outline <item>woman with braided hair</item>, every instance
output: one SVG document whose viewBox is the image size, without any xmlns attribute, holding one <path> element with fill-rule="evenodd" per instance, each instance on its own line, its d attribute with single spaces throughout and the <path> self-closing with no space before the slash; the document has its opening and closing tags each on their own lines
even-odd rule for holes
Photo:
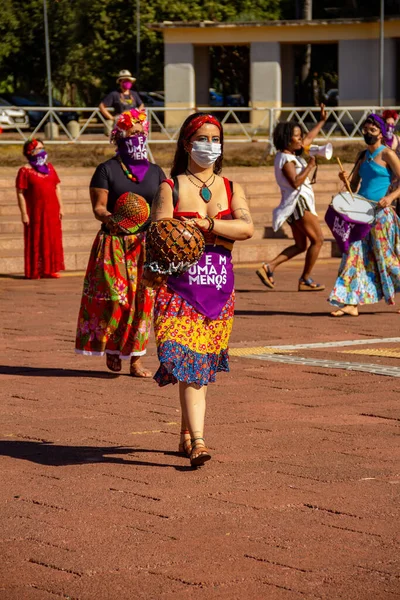
<svg viewBox="0 0 400 600">
<path fill-rule="evenodd" d="M 242 187 L 221 177 L 223 145 L 223 129 L 219 121 L 210 114 L 198 113 L 188 117 L 181 128 L 170 178 L 162 183 L 152 206 L 152 220 L 175 218 L 191 222 L 204 233 L 206 250 L 199 262 L 179 276 L 171 276 L 158 290 L 155 301 L 154 326 L 160 366 L 154 378 L 160 386 L 178 383 L 181 408 L 181 435 L 179 450 L 190 458 L 191 466 L 198 467 L 211 458 L 204 440 L 204 425 L 208 384 L 214 381 L 218 371 L 229 371 L 228 356 L 228 343 L 233 321 L 235 291 L 231 253 L 234 240 L 246 240 L 253 235 L 254 227 Z"/>
</svg>

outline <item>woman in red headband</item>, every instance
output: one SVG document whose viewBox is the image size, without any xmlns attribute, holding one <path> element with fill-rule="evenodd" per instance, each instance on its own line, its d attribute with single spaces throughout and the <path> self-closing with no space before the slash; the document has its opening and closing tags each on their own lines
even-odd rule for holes
<svg viewBox="0 0 400 600">
<path fill-rule="evenodd" d="M 254 227 L 242 187 L 220 176 L 223 151 L 223 131 L 220 122 L 210 114 L 194 114 L 187 118 L 181 129 L 170 179 L 162 183 L 153 204 L 152 220 L 174 218 L 191 221 L 203 232 L 206 243 L 206 250 L 199 262 L 182 275 L 170 277 L 157 293 L 154 314 L 154 326 L 160 366 L 154 377 L 160 386 L 178 382 L 182 417 L 179 450 L 190 458 L 191 466 L 200 466 L 211 457 L 204 440 L 204 424 L 208 384 L 215 381 L 216 372 L 229 370 L 228 357 L 228 343 L 233 321 L 234 302 L 233 271 L 231 259 L 231 252 L 234 241 L 247 239 L 253 235 Z"/>
<path fill-rule="evenodd" d="M 63 208 L 60 191 L 60 181 L 54 167 L 47 160 L 48 155 L 41 140 L 31 139 L 26 141 L 23 147 L 23 153 L 29 163 L 19 169 L 16 181 L 16 188 L 18 203 L 24 228 L 24 253 L 25 277 L 29 279 L 52 278 L 59 278 L 58 272 L 64 270 L 64 256 L 63 251 L 61 221 L 63 214 Z"/>
<path fill-rule="evenodd" d="M 394 110 L 387 109 L 382 113 L 382 117 L 386 125 L 387 134 L 386 137 L 386 142 L 389 147 L 396 152 L 400 159 L 400 138 L 395 132 L 395 127 L 399 117 L 398 113 Z"/>
</svg>

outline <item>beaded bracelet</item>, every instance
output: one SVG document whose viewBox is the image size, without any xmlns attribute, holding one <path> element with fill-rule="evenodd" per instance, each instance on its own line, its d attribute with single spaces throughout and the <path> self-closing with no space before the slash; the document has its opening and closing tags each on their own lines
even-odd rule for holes
<svg viewBox="0 0 400 600">
<path fill-rule="evenodd" d="M 208 230 L 206 231 L 211 232 L 214 228 L 214 219 L 210 217 L 208 215 L 205 217 L 209 224 Z"/>
</svg>

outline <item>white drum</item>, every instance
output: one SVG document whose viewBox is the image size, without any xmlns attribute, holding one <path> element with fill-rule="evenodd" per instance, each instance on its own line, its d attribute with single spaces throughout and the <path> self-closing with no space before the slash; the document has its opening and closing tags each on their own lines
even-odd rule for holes
<svg viewBox="0 0 400 600">
<path fill-rule="evenodd" d="M 374 223 L 377 203 L 369 200 L 357 194 L 351 194 L 347 191 L 338 193 L 334 196 L 331 203 L 334 209 L 340 214 L 346 217 L 350 220 L 360 223 L 370 224 Z"/>
</svg>

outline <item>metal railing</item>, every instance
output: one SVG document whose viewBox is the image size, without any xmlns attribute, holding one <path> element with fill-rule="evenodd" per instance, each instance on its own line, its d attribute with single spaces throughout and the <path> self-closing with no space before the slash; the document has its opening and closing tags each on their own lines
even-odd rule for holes
<svg viewBox="0 0 400 600">
<path fill-rule="evenodd" d="M 150 125 L 148 140 L 149 144 L 163 144 L 176 143 L 181 124 L 188 114 L 196 111 L 209 112 L 219 117 L 224 127 L 225 141 L 239 143 L 257 141 L 268 143 L 272 152 L 272 136 L 274 127 L 278 121 L 294 120 L 308 132 L 319 120 L 320 109 L 316 107 L 292 107 L 270 108 L 234 107 L 218 107 L 202 106 L 195 109 L 188 107 L 173 108 L 167 107 L 146 108 Z M 113 123 L 104 118 L 98 107 L 51 107 L 23 106 L 14 108 L 23 109 L 27 113 L 44 113 L 36 126 L 30 129 L 21 128 L 16 121 L 12 129 L 4 129 L 0 139 L 0 145 L 15 144 L 21 143 L 40 132 L 51 122 L 49 132 L 45 129 L 46 144 L 109 144 L 108 135 Z M 345 141 L 362 141 L 361 126 L 369 112 L 380 112 L 388 107 L 371 106 L 327 107 L 328 119 L 316 140 Z M 75 113 L 79 120 L 73 119 L 68 122 L 71 113 Z M 10 108 L 0 106 L 0 114 Z M 58 126 L 57 132 L 53 128 L 54 124 Z M 399 112 L 400 107 L 391 107 Z"/>
</svg>

